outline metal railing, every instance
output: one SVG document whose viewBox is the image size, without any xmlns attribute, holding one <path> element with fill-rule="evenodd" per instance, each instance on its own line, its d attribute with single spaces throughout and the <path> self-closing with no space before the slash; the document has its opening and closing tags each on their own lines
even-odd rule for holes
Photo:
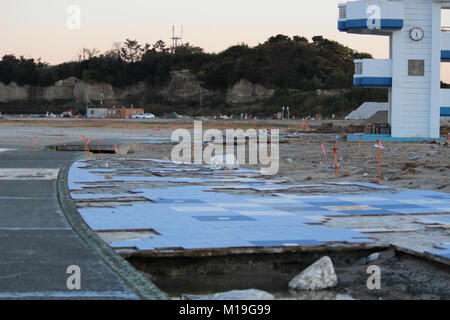
<svg viewBox="0 0 450 320">
<path fill-rule="evenodd" d="M 450 32 L 450 27 L 447 26 L 443 26 L 441 29 L 442 32 Z"/>
</svg>

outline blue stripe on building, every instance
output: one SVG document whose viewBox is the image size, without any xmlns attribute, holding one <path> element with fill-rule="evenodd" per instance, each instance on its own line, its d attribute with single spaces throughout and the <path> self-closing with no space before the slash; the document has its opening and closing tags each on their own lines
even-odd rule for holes
<svg viewBox="0 0 450 320">
<path fill-rule="evenodd" d="M 356 20 L 339 21 L 338 24 L 338 29 L 341 31 L 347 31 L 353 29 L 369 29 L 368 25 L 369 19 L 354 19 Z M 380 29 L 402 29 L 404 24 L 402 19 L 381 19 L 380 24 Z M 372 25 L 372 23 L 369 24 Z"/>
<path fill-rule="evenodd" d="M 450 117 L 450 107 L 441 107 L 440 114 L 441 117 Z"/>
<path fill-rule="evenodd" d="M 354 86 L 357 87 L 375 87 L 379 88 L 392 87 L 392 78 L 390 77 L 357 77 L 355 78 L 354 79 Z"/>
<path fill-rule="evenodd" d="M 450 50 L 442 50 L 441 53 L 441 61 L 444 62 L 450 62 Z"/>
</svg>

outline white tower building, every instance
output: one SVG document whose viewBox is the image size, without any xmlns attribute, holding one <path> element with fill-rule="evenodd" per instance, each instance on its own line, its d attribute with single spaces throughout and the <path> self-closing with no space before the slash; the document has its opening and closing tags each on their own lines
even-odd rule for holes
<svg viewBox="0 0 450 320">
<path fill-rule="evenodd" d="M 388 88 L 389 106 L 389 122 L 391 126 L 393 137 L 411 137 L 438 138 L 440 134 L 440 116 L 450 113 L 450 89 L 441 89 L 440 83 L 441 75 L 441 62 L 450 62 L 450 30 L 441 26 L 441 14 L 443 9 L 450 9 L 450 1 L 428 0 L 368 0 L 364 1 L 351 1 L 339 4 L 339 12 L 338 29 L 343 32 L 359 34 L 386 36 L 390 38 L 390 59 L 386 60 L 372 59 L 355 60 L 355 66 L 354 85 L 358 87 L 369 87 Z"/>
</svg>

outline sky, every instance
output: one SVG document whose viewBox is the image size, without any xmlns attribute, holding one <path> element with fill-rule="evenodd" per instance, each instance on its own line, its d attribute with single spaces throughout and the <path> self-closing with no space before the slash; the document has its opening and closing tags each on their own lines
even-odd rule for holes
<svg viewBox="0 0 450 320">
<path fill-rule="evenodd" d="M 154 43 L 160 39 L 169 44 L 172 33 L 172 25 L 176 26 L 177 33 L 180 33 L 180 26 L 184 28 L 183 41 L 203 48 L 208 52 L 219 52 L 234 44 L 243 43 L 254 46 L 265 41 L 271 36 L 279 34 L 304 36 L 310 39 L 316 35 L 322 35 L 359 51 L 371 53 L 376 59 L 388 58 L 388 38 L 381 36 L 367 36 L 342 33 L 337 30 L 338 0 L 303 1 L 295 0 L 155 0 L 0 0 L 0 55 L 9 54 L 23 55 L 30 58 L 40 58 L 44 61 L 53 64 L 75 60 L 81 47 L 96 48 L 102 52 L 111 49 L 113 42 L 123 42 L 126 38 L 135 39 L 142 43 Z M 76 21 L 68 10 L 73 4 L 80 9 L 80 29 L 70 29 L 67 23 Z M 450 83 L 450 63 L 444 66 L 442 79 Z M 450 26 L 450 14 L 446 14 L 443 22 Z"/>
</svg>

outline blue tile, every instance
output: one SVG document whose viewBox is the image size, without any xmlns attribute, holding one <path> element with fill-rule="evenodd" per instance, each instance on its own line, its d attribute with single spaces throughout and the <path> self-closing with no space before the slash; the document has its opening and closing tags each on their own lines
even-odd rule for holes
<svg viewBox="0 0 450 320">
<path fill-rule="evenodd" d="M 401 209 L 403 208 L 396 209 L 392 209 L 389 211 L 391 211 L 398 214 L 421 214 L 440 213 L 445 213 L 448 211 L 431 208 L 425 208 L 425 207 L 422 209 L 412 209 L 414 208 L 408 209 Z"/>
<path fill-rule="evenodd" d="M 218 185 L 224 185 L 225 179 L 201 179 L 162 177 L 124 177 L 119 180 L 130 181 L 150 181 L 155 184 L 164 183 L 164 187 L 158 188 L 141 188 L 139 195 L 155 201 L 155 203 L 134 203 L 130 206 L 111 208 L 102 208 L 80 209 L 80 213 L 93 230 L 112 230 L 143 229 L 148 228 L 156 231 L 161 235 L 150 239 L 116 242 L 111 246 L 134 246 L 141 250 L 155 250 L 155 248 L 210 248 L 305 245 L 319 245 L 329 242 L 343 242 L 350 243 L 371 242 L 368 236 L 348 229 L 327 227 L 307 224 L 315 221 L 305 216 L 362 215 L 381 215 L 443 212 L 439 208 L 450 207 L 450 194 L 423 190 L 404 190 L 394 193 L 378 194 L 373 192 L 354 195 L 299 196 L 292 194 L 275 194 L 277 197 L 262 197 L 236 193 L 216 192 L 205 183 L 212 182 Z M 103 176 L 96 176 L 89 170 L 81 168 L 83 164 L 79 162 L 71 171 L 69 177 L 69 187 L 76 189 L 84 185 L 75 182 L 96 182 L 101 185 L 107 182 Z M 265 184 L 251 179 L 232 179 L 227 181 L 239 185 L 247 183 L 251 186 L 276 188 L 274 183 Z M 356 206 L 366 205 L 378 208 L 373 210 L 343 211 L 328 210 L 322 207 Z M 291 215 L 271 215 L 245 216 L 237 211 L 253 211 L 283 211 Z M 427 199 L 442 200 L 439 204 L 430 203 L 417 205 L 399 202 L 403 200 L 425 200 Z M 177 211 L 181 207 L 212 207 L 211 210 L 191 211 Z M 158 165 L 156 161 L 153 170 L 179 171 L 177 166 L 166 167 Z M 240 207 L 221 206 L 220 203 L 243 203 Z M 363 201 L 364 197 L 383 198 L 379 200 Z M 445 250 L 437 250 L 442 257 L 447 254 Z M 218 207 L 228 210 L 218 212 L 213 209 Z M 261 199 L 272 199 L 276 201 L 254 201 Z M 200 184 L 180 185 L 179 182 Z M 287 201 L 277 202 L 283 198 Z M 340 200 L 344 196 L 349 199 Z"/>
<path fill-rule="evenodd" d="M 354 202 L 342 201 L 336 201 L 334 202 L 307 202 L 310 204 L 322 207 L 329 207 L 346 206 L 353 206 L 358 205 L 358 204 Z"/>
<path fill-rule="evenodd" d="M 410 204 L 394 204 L 390 203 L 392 204 L 376 204 L 371 206 L 373 206 L 380 209 L 415 209 L 419 210 L 421 209 L 425 209 L 427 208 L 418 205 Z"/>
<path fill-rule="evenodd" d="M 203 204 L 206 202 L 198 199 L 158 199 L 153 201 L 156 203 L 163 204 Z"/>
<path fill-rule="evenodd" d="M 293 207 L 275 206 L 270 206 L 271 208 L 282 211 L 298 213 L 303 214 L 301 213 L 316 212 L 327 212 L 330 211 L 317 206 L 311 207 L 297 207 L 291 206 Z"/>
<path fill-rule="evenodd" d="M 435 255 L 446 258 L 446 259 L 450 259 L 450 243 L 447 243 L 443 244 L 439 244 L 435 245 L 436 248 L 440 248 L 439 249 L 427 251 L 427 252 L 432 254 Z"/>
<path fill-rule="evenodd" d="M 450 217 L 434 217 L 432 218 L 429 219 L 432 220 L 445 224 L 446 223 L 450 224 Z"/>
<path fill-rule="evenodd" d="M 239 215 L 235 216 L 192 216 L 192 218 L 196 219 L 203 222 L 221 222 L 240 221 L 254 221 L 256 220 L 247 216 Z"/>
<path fill-rule="evenodd" d="M 323 243 L 319 241 L 313 240 L 266 240 L 262 241 L 249 241 L 252 245 L 262 247 L 283 247 L 287 245 L 285 244 L 295 244 L 299 246 L 306 245 L 323 245 Z"/>
<path fill-rule="evenodd" d="M 338 214 L 357 215 L 359 216 L 370 215 L 388 215 L 399 214 L 395 212 L 387 210 L 360 210 L 358 211 L 340 211 L 335 213 Z"/>
<path fill-rule="evenodd" d="M 450 195 L 426 195 L 423 197 L 436 200 L 450 200 Z"/>
</svg>

